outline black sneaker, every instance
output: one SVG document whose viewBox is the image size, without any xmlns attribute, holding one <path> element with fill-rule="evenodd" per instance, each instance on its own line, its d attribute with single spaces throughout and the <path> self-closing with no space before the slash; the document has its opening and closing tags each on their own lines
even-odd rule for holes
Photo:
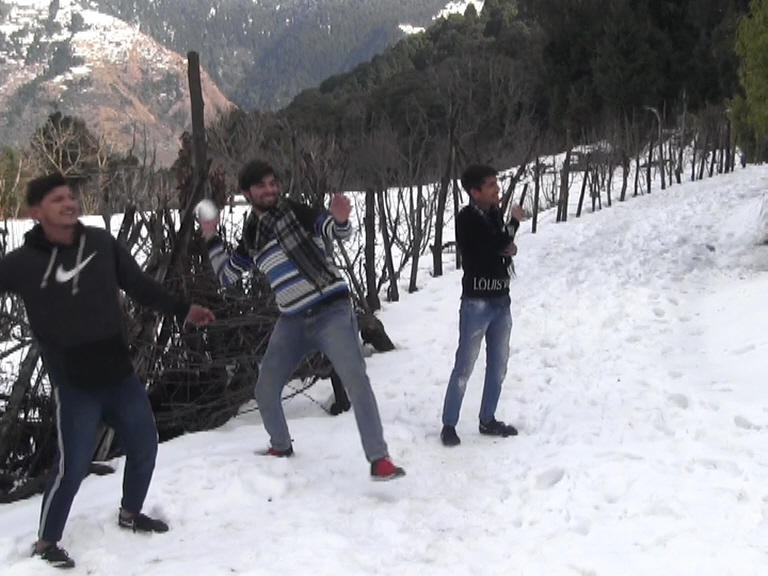
<svg viewBox="0 0 768 576">
<path fill-rule="evenodd" d="M 136 514 L 130 518 L 126 518 L 119 512 L 118 519 L 118 525 L 122 528 L 131 530 L 136 533 L 164 533 L 169 530 L 169 526 L 164 522 L 160 520 L 152 518 L 142 513 Z"/>
<path fill-rule="evenodd" d="M 481 421 L 479 424 L 479 431 L 482 435 L 505 437 L 516 436 L 518 433 L 517 429 L 513 426 L 497 420 L 495 418 L 485 423 Z"/>
<path fill-rule="evenodd" d="M 459 445 L 461 441 L 457 434 L 454 426 L 444 425 L 441 432 L 440 436 L 443 446 L 451 447 Z"/>
<path fill-rule="evenodd" d="M 55 544 L 53 544 L 41 551 L 39 551 L 33 546 L 32 556 L 41 558 L 52 566 L 57 568 L 68 569 L 75 568 L 75 561 L 70 557 L 66 551 Z"/>
</svg>

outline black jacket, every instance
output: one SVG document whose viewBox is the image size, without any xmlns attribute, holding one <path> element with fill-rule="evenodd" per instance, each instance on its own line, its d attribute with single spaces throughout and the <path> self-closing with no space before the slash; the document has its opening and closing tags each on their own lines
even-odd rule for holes
<svg viewBox="0 0 768 576">
<path fill-rule="evenodd" d="M 64 379 L 71 384 L 85 389 L 119 382 L 133 372 L 118 291 L 123 290 L 138 303 L 164 313 L 176 315 L 182 321 L 188 313 L 189 303 L 167 292 L 161 284 L 144 274 L 128 250 L 122 246 L 105 230 L 78 224 L 73 245 L 54 244 L 46 238 L 39 224 L 26 234 L 24 245 L 0 260 L 0 293 L 10 292 L 20 295 L 24 302 L 31 329 L 41 346 L 48 370 L 54 380 Z"/>
<path fill-rule="evenodd" d="M 513 218 L 508 225 L 504 224 L 500 210 L 494 207 L 486 213 L 473 204 L 469 204 L 460 210 L 457 219 L 457 244 L 461 254 L 464 273 L 462 281 L 462 298 L 485 298 L 509 295 L 509 269 L 511 258 L 500 254 L 514 238 L 519 222 Z"/>
</svg>

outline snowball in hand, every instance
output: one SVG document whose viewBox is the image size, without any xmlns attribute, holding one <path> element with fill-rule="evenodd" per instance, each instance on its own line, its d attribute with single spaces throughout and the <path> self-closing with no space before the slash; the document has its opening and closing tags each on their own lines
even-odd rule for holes
<svg viewBox="0 0 768 576">
<path fill-rule="evenodd" d="M 195 212 L 198 220 L 207 222 L 215 220 L 218 216 L 219 212 L 217 207 L 210 199 L 203 199 L 196 205 Z"/>
</svg>

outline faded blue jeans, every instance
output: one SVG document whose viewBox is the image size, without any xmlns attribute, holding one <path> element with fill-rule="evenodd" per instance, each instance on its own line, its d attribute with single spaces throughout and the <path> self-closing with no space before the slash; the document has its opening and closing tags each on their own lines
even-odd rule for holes
<svg viewBox="0 0 768 576">
<path fill-rule="evenodd" d="M 281 400 L 282 391 L 300 360 L 309 352 L 318 350 L 328 357 L 347 391 L 350 399 L 366 458 L 371 462 L 388 456 L 388 449 L 383 437 L 383 431 L 376 400 L 366 370 L 355 314 L 348 299 L 319 306 L 313 310 L 292 315 L 281 314 L 277 321 L 261 364 L 255 394 L 258 406 L 265 428 L 270 436 L 271 446 L 277 450 L 287 450 L 291 445 L 291 439 Z"/>
<path fill-rule="evenodd" d="M 509 345 L 512 322 L 510 310 L 510 298 L 506 296 L 487 298 L 463 298 L 460 305 L 459 342 L 454 364 L 445 397 L 442 420 L 444 425 L 455 427 L 458 422 L 462 403 L 467 383 L 479 354 L 483 338 L 486 340 L 486 364 L 485 379 L 479 415 L 480 421 L 487 422 L 494 419 L 503 381 L 506 375 L 509 352 Z"/>
</svg>

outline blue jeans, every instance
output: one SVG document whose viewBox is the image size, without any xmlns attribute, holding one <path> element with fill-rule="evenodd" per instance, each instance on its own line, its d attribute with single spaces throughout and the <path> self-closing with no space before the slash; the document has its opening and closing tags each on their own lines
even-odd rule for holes
<svg viewBox="0 0 768 576">
<path fill-rule="evenodd" d="M 57 451 L 50 478 L 43 498 L 38 537 L 42 540 L 56 543 L 61 538 L 72 503 L 82 481 L 87 475 L 94 451 L 98 426 L 102 421 L 114 429 L 126 456 L 121 507 L 130 513 L 139 513 L 142 509 L 154 469 L 158 445 L 157 430 L 149 401 L 144 387 L 135 375 L 131 375 L 119 384 L 86 391 L 65 382 L 56 382 L 56 374 L 50 374 L 56 385 L 53 390 L 56 409 Z"/>
<path fill-rule="evenodd" d="M 328 357 L 347 391 L 351 402 L 365 455 L 369 462 L 388 456 L 388 449 L 383 437 L 383 432 L 376 400 L 366 370 L 355 314 L 347 299 L 320 306 L 309 312 L 280 316 L 276 323 L 260 366 L 255 394 L 259 410 L 265 427 L 270 437 L 271 446 L 277 450 L 287 450 L 291 445 L 291 438 L 282 405 L 282 391 L 300 360 L 309 352 L 317 349 Z"/>
<path fill-rule="evenodd" d="M 494 419 L 503 381 L 506 375 L 512 322 L 510 311 L 510 300 L 508 296 L 488 298 L 465 298 L 460 302 L 459 343 L 445 398 L 442 419 L 443 425 L 455 427 L 458 422 L 461 407 L 467 383 L 479 354 L 483 338 L 486 340 L 486 364 L 485 379 L 479 415 L 480 422 L 487 422 Z"/>
</svg>

